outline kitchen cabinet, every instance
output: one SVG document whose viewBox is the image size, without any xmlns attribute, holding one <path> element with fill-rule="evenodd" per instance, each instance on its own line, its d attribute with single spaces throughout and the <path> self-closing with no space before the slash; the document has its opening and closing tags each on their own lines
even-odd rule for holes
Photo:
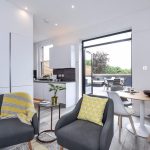
<svg viewBox="0 0 150 150">
<path fill-rule="evenodd" d="M 25 92 L 31 95 L 32 97 L 33 95 L 33 86 L 21 86 L 17 87 L 12 87 L 12 92 Z"/>
<path fill-rule="evenodd" d="M 6 91 L 3 89 L 7 89 L 9 90 L 5 90 L 9 92 L 10 90 L 8 89 L 10 85 L 8 84 L 10 84 L 9 79 L 10 72 L 9 71 L 9 62 L 10 64 L 9 57 L 9 33 L 2 33 L 1 31 L 0 36 L 0 88 L 3 88 L 0 91 Z"/>
<path fill-rule="evenodd" d="M 0 93 L 17 92 L 26 92 L 33 96 L 33 47 L 32 38 L 17 34 L 13 33 L 0 33 L 0 72 L 1 70 L 0 79 Z"/>
<path fill-rule="evenodd" d="M 12 33 L 11 36 L 11 81 L 12 87 L 24 86 L 32 86 L 33 84 L 33 46 L 32 39 L 29 37 L 24 36 L 17 34 Z"/>
<path fill-rule="evenodd" d="M 75 49 L 74 45 L 66 45 L 64 46 L 57 46 L 50 49 L 50 67 L 55 69 L 62 68 L 75 68 Z"/>
<path fill-rule="evenodd" d="M 10 91 L 10 89 L 8 88 L 0 88 L 0 94 L 9 93 Z"/>
<path fill-rule="evenodd" d="M 58 102 L 61 103 L 65 104 L 66 107 L 69 107 L 75 105 L 76 101 L 76 86 L 75 82 L 65 82 L 67 83 L 63 82 L 64 83 L 59 82 L 56 82 L 52 84 L 60 84 L 58 85 L 63 86 L 67 89 L 58 92 L 57 94 L 58 98 Z M 34 98 L 38 98 L 50 101 L 52 96 L 53 96 L 53 92 L 49 92 L 49 84 L 48 82 L 44 82 L 40 81 L 39 82 L 35 81 L 37 82 L 34 82 Z"/>
</svg>

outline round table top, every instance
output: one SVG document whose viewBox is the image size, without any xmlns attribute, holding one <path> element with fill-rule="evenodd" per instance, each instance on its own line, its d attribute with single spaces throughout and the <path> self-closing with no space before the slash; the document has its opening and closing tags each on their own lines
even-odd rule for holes
<svg viewBox="0 0 150 150">
<path fill-rule="evenodd" d="M 123 91 L 119 91 L 117 92 L 120 97 L 128 98 L 136 100 L 146 101 L 150 101 L 150 97 L 144 94 L 143 91 L 139 91 L 135 93 L 132 93 L 134 94 L 127 92 Z"/>
</svg>

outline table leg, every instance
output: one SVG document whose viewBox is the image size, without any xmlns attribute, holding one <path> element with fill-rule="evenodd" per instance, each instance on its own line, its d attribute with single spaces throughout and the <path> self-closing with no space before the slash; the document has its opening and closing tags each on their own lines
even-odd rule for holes
<svg viewBox="0 0 150 150">
<path fill-rule="evenodd" d="M 59 120 L 60 118 L 60 105 L 62 104 L 59 104 Z"/>
<path fill-rule="evenodd" d="M 39 126 L 38 132 L 38 136 L 40 132 L 40 104 L 38 104 L 38 128 Z"/>
<path fill-rule="evenodd" d="M 52 126 L 53 116 L 53 107 L 51 107 L 51 130 L 53 130 L 53 124 Z"/>
<path fill-rule="evenodd" d="M 52 122 L 53 124 L 52 120 L 53 122 L 53 107 L 50 107 L 51 111 L 51 116 L 50 114 L 51 118 L 51 125 L 50 129 L 42 131 L 43 132 L 38 133 L 37 140 L 44 143 L 50 143 L 55 141 L 57 139 L 53 137 L 53 139 L 51 140 L 46 141 L 42 139 L 40 139 L 40 135 L 43 134 L 47 134 L 51 137 L 52 136 L 47 133 L 52 132 L 54 132 L 53 128 L 52 124 L 53 126 Z M 38 115 L 39 113 L 38 117 L 40 123 L 40 105 L 39 108 Z"/>
<path fill-rule="evenodd" d="M 138 136 L 145 137 L 145 138 L 149 136 L 150 132 L 150 126 L 145 124 L 144 122 L 145 110 L 145 106 L 144 101 L 140 101 L 140 123 L 134 123 L 135 129 L 137 133 Z M 131 129 L 131 125 L 127 125 L 127 129 L 133 133 L 133 130 Z"/>
<path fill-rule="evenodd" d="M 145 108 L 144 101 L 140 101 L 140 124 L 141 128 L 144 128 L 144 120 Z"/>
</svg>

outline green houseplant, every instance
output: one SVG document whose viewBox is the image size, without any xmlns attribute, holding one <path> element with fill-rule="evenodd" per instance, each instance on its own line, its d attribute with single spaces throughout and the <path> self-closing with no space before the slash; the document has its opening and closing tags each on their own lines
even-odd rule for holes
<svg viewBox="0 0 150 150">
<path fill-rule="evenodd" d="M 51 97 L 51 101 L 52 105 L 56 105 L 57 103 L 58 95 L 57 97 L 57 92 L 63 90 L 67 89 L 63 86 L 61 86 L 57 84 L 50 84 L 52 83 L 49 84 L 50 86 L 49 90 L 50 92 L 54 91 L 54 96 Z"/>
</svg>

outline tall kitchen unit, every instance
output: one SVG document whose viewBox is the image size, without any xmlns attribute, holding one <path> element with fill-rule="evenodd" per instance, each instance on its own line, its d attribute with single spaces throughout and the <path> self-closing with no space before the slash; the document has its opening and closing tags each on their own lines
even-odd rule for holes
<svg viewBox="0 0 150 150">
<path fill-rule="evenodd" d="M 26 92 L 33 96 L 33 72 L 32 74 L 33 68 L 33 41 L 31 37 L 29 37 L 22 35 L 14 33 L 0 33 L 0 93 L 15 92 Z"/>
<path fill-rule="evenodd" d="M 6 93 L 10 91 L 10 82 L 9 78 L 10 74 L 9 70 L 10 68 L 9 69 L 10 65 L 9 67 L 10 62 L 9 45 L 9 33 L 0 33 L 0 93 Z"/>
</svg>

